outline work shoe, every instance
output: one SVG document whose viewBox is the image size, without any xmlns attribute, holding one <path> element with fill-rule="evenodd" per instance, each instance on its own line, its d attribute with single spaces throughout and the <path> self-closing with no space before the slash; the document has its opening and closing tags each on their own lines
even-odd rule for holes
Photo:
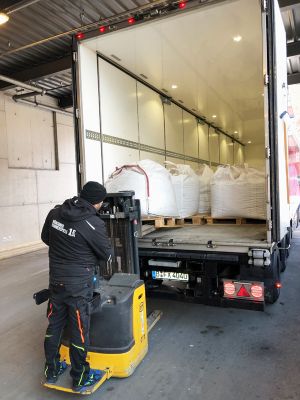
<svg viewBox="0 0 300 400">
<path fill-rule="evenodd" d="M 52 384 L 56 383 L 60 375 L 62 375 L 67 368 L 67 365 L 65 361 L 60 361 L 59 363 L 59 367 L 56 375 L 47 375 L 47 369 L 45 372 L 46 377 L 46 381 L 48 384 Z"/>
<path fill-rule="evenodd" d="M 81 385 L 75 384 L 73 384 L 73 391 L 77 392 L 81 392 L 94 385 L 98 382 L 99 382 L 102 376 L 102 375 L 101 371 L 93 369 L 90 369 L 89 375 L 88 376 L 85 381 Z"/>
</svg>

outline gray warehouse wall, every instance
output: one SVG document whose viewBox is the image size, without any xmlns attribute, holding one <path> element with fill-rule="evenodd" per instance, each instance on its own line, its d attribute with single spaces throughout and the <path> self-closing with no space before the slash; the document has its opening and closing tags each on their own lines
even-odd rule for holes
<svg viewBox="0 0 300 400">
<path fill-rule="evenodd" d="M 47 111 L 16 103 L 7 96 L 0 94 L 0 228 L 0 259 L 12 255 L 19 254 L 39 248 L 43 246 L 40 240 L 40 233 L 46 216 L 49 210 L 67 198 L 75 195 L 77 190 L 76 181 L 75 152 L 73 122 L 72 117 Z"/>
</svg>

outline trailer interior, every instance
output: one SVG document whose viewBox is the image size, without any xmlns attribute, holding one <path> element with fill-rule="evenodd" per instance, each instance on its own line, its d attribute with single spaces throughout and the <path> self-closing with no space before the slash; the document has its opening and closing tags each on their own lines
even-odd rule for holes
<svg viewBox="0 0 300 400">
<path fill-rule="evenodd" d="M 85 152 L 89 157 L 85 162 L 87 180 L 97 175 L 104 183 L 115 168 L 147 158 L 163 164 L 165 160 L 177 163 L 185 163 L 196 169 L 200 163 L 209 163 L 215 170 L 219 164 L 241 164 L 245 162 L 250 166 L 265 170 L 264 84 L 263 77 L 262 21 L 260 3 L 256 1 L 237 0 L 211 6 L 202 6 L 190 11 L 178 11 L 176 15 L 103 35 L 80 43 L 81 74 L 80 78 L 85 134 Z M 267 232 L 262 226 L 230 228 L 224 235 L 224 227 L 197 227 L 203 230 L 203 236 L 211 235 L 206 230 L 212 228 L 214 239 L 218 239 L 218 230 L 222 242 L 236 242 L 241 235 L 246 240 L 249 231 L 249 242 L 267 240 Z M 97 56 L 97 74 L 94 86 L 86 84 L 85 80 L 90 77 L 94 67 Z M 99 132 L 101 123 L 102 143 L 91 140 L 93 132 Z M 92 112 L 99 114 L 98 95 L 100 104 L 100 121 L 91 122 Z M 90 157 L 91 152 L 97 152 L 97 158 Z M 246 231 L 241 234 L 240 229 Z"/>
<path fill-rule="evenodd" d="M 91 180 L 106 181 L 115 168 L 144 159 L 150 159 L 162 164 L 166 161 L 189 164 L 194 170 L 202 163 L 209 164 L 214 170 L 220 165 L 248 165 L 264 172 L 266 179 L 266 222 L 249 225 L 209 225 L 189 226 L 152 232 L 139 239 L 140 266 L 143 278 L 151 283 L 153 270 L 166 261 L 167 268 L 175 273 L 181 265 L 195 283 L 186 285 L 185 294 L 190 288 L 191 296 L 211 304 L 222 304 L 227 300 L 221 297 L 222 276 L 234 279 L 263 280 L 267 288 L 265 297 L 274 302 L 280 294 L 275 286 L 280 279 L 280 271 L 284 269 L 290 237 L 290 207 L 287 201 L 287 181 L 281 177 L 286 171 L 285 153 L 278 154 L 280 183 L 278 234 L 274 235 L 271 219 L 271 204 L 275 196 L 270 191 L 270 165 L 266 151 L 270 145 L 269 106 L 270 92 L 265 80 L 267 57 L 266 20 L 259 1 L 233 0 L 207 4 L 190 1 L 172 12 L 153 20 L 148 16 L 138 15 L 128 19 L 128 24 L 121 29 L 103 27 L 78 41 L 77 96 L 81 115 L 80 126 L 82 172 L 84 181 Z M 286 100 L 286 86 L 279 81 L 284 74 L 284 64 L 278 64 L 277 85 L 273 92 L 282 98 L 278 108 L 283 107 Z M 274 8 L 274 18 L 281 19 L 276 38 L 285 45 L 285 35 L 279 9 Z M 271 266 L 269 272 L 261 272 L 261 266 L 253 267 L 249 273 L 249 263 L 255 263 L 256 256 Z M 279 134 L 276 152 L 284 148 L 283 136 Z M 274 251 L 274 241 L 280 243 L 280 251 Z M 211 301 L 212 292 L 217 300 Z M 254 249 L 259 249 L 262 253 L 254 253 Z"/>
</svg>

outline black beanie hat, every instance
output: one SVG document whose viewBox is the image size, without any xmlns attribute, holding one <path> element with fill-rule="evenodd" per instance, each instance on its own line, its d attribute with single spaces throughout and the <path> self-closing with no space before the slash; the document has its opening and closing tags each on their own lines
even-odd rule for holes
<svg viewBox="0 0 300 400">
<path fill-rule="evenodd" d="M 107 193 L 105 187 L 99 183 L 94 181 L 88 181 L 83 187 L 80 193 L 80 198 L 82 198 L 94 205 L 99 203 L 103 201 Z"/>
</svg>

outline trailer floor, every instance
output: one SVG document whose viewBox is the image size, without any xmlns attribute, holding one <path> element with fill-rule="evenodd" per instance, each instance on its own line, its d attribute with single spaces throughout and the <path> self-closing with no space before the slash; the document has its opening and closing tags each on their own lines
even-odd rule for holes
<svg viewBox="0 0 300 400">
<path fill-rule="evenodd" d="M 265 312 L 216 308 L 194 304 L 189 304 L 163 300 L 149 300 L 148 309 L 159 308 L 165 313 L 151 333 L 149 353 L 132 377 L 123 380 L 111 379 L 89 399 L 122 400 L 166 399 L 221 400 L 287 400 L 300 398 L 300 328 L 300 281 L 299 277 L 300 267 L 300 232 L 297 232 L 286 272 L 283 276 L 283 289 L 278 303 L 267 307 Z M 34 291 L 44 288 L 47 284 L 47 257 L 46 250 L 0 261 L 0 291 L 1 295 L 0 310 L 0 399 L 13 400 L 71 399 L 73 396 L 48 390 L 40 386 L 40 380 L 43 367 L 43 339 L 47 323 L 45 318 L 46 306 L 35 306 L 31 296 Z"/>
<path fill-rule="evenodd" d="M 177 242 L 188 243 L 201 243 L 199 242 L 207 243 L 208 239 L 214 242 L 242 243 L 246 243 L 250 245 L 258 245 L 262 242 L 266 241 L 266 228 L 265 224 L 248 224 L 242 225 L 220 224 L 210 225 L 207 224 L 203 225 L 195 225 L 176 228 L 159 229 L 144 236 L 144 237 L 141 241 L 144 239 L 153 239 L 166 240 L 173 239 Z"/>
</svg>

